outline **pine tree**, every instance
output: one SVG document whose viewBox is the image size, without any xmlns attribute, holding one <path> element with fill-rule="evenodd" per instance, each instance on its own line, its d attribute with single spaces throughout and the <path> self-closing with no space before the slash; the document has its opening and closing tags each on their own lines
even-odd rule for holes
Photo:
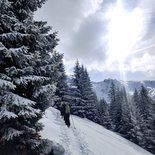
<svg viewBox="0 0 155 155">
<path fill-rule="evenodd" d="M 74 83 L 70 83 L 69 86 L 69 95 L 70 97 L 69 102 L 71 106 L 71 113 L 75 115 L 79 116 L 83 118 L 85 117 L 84 104 L 84 100 L 83 102 L 82 96 L 80 91 Z"/>
<path fill-rule="evenodd" d="M 142 86 L 140 92 L 140 102 L 139 106 L 140 116 L 142 121 L 141 121 L 142 123 L 140 127 L 143 134 L 143 143 L 141 144 L 144 148 L 148 149 L 153 152 L 155 151 L 155 144 L 154 140 L 155 136 L 153 135 L 155 135 L 154 124 L 154 112 L 152 111 L 153 109 L 153 102 L 151 98 L 150 98 L 146 89 L 144 86 Z"/>
<path fill-rule="evenodd" d="M 150 150 L 153 154 L 154 152 L 155 154 L 155 146 L 154 148 L 155 144 L 155 102 L 153 99 L 152 102 L 152 121 L 151 134 L 151 142 L 149 143 L 151 143 L 150 147 L 151 145 Z"/>
<path fill-rule="evenodd" d="M 70 101 L 69 88 L 67 84 L 67 77 L 66 75 L 64 66 L 63 61 L 63 57 L 62 53 L 61 55 L 57 53 L 56 52 L 54 56 L 56 57 L 56 62 L 59 62 L 59 64 L 57 68 L 57 71 L 59 71 L 59 75 L 57 79 L 56 91 L 55 93 L 56 97 L 55 102 L 57 107 L 59 107 L 61 102 L 61 101 L 69 103 Z"/>
<path fill-rule="evenodd" d="M 80 66 L 78 61 L 77 60 L 74 70 L 73 87 L 72 86 L 74 94 L 75 95 L 73 95 L 75 99 L 73 102 L 73 107 L 72 105 L 73 113 L 76 114 L 81 117 L 85 117 L 96 122 L 97 120 L 96 114 L 97 112 L 97 98 L 94 92 L 93 91 L 91 82 L 87 71 L 82 64 L 82 66 Z"/>
<path fill-rule="evenodd" d="M 109 113 L 109 107 L 105 100 L 103 99 L 99 101 L 98 106 L 98 116 L 97 114 L 99 121 L 98 123 L 102 125 L 106 128 L 108 129 L 112 129 L 112 125 L 111 120 Z"/>
<path fill-rule="evenodd" d="M 113 130 L 116 132 L 118 132 L 120 128 L 120 124 L 121 126 L 120 122 L 122 113 L 121 104 L 119 101 L 120 101 L 119 89 L 117 88 L 116 87 L 114 83 L 112 81 L 110 88 L 109 92 L 108 92 L 110 103 L 109 111 L 111 120 L 112 122 Z"/>
<path fill-rule="evenodd" d="M 31 99 L 36 101 L 36 107 L 37 107 L 43 112 L 44 112 L 46 108 L 53 104 L 54 104 L 55 98 L 56 98 L 55 95 L 56 85 L 58 81 L 58 79 L 60 75 L 58 68 L 58 67 L 61 62 L 57 57 L 59 57 L 59 53 L 54 52 L 50 54 L 48 54 L 44 57 L 40 57 L 40 58 L 35 60 L 37 60 L 36 66 L 34 66 L 34 74 L 36 74 L 38 78 L 43 78 L 43 80 L 41 82 L 37 81 L 35 85 L 32 85 L 31 83 L 31 90 L 33 87 L 33 94 L 31 98 Z M 23 90 L 26 91 L 28 90 Z"/>
<path fill-rule="evenodd" d="M 76 115 L 81 117 L 85 117 L 85 109 L 84 111 L 85 100 L 83 100 L 82 93 L 82 91 L 81 93 L 83 87 L 82 86 L 81 75 L 82 75 L 81 71 L 81 67 L 78 61 L 77 61 L 74 68 L 74 74 L 72 84 L 71 83 L 69 90 L 70 88 L 70 95 L 72 99 L 72 104 L 71 102 L 72 108 L 72 113 Z"/>
<path fill-rule="evenodd" d="M 95 93 L 92 88 L 92 84 L 89 77 L 87 70 L 82 66 L 81 69 L 81 82 L 82 86 L 81 84 L 82 89 L 81 89 L 83 100 L 85 100 L 85 106 L 84 104 L 85 113 L 87 118 L 96 122 L 97 120 L 96 114 L 97 112 L 97 105 L 98 101 Z"/>
<path fill-rule="evenodd" d="M 133 138 L 134 137 L 133 141 L 137 144 L 141 145 L 141 144 L 143 140 L 143 134 L 140 127 L 142 123 L 142 120 L 140 116 L 140 108 L 139 110 L 140 102 L 140 97 L 138 92 L 136 88 L 135 90 L 131 101 L 132 103 L 131 112 L 132 116 L 133 128 L 134 126 L 133 131 L 133 136 L 134 134 Z"/>
<path fill-rule="evenodd" d="M 58 39 L 56 37 L 56 33 L 48 34 L 50 27 L 46 26 L 46 22 L 38 22 L 33 20 L 33 14 L 37 9 L 41 7 L 45 0 L 40 1 L 36 0 L 26 0 L 28 1 L 18 0 L 13 1 L 11 0 L 4 0 L 0 2 L 0 72 L 0 89 L 1 87 L 0 96 L 0 146 L 1 146 L 0 150 L 13 151 L 12 154 L 16 154 L 21 150 L 25 150 L 33 152 L 37 155 L 36 148 L 39 144 L 38 137 L 38 132 L 41 128 L 41 126 L 38 122 L 42 115 L 42 113 L 49 105 L 49 99 L 54 95 L 56 79 L 59 75 L 55 69 L 59 62 L 54 62 L 51 56 L 54 48 L 57 44 Z M 10 150 L 6 149 L 10 146 Z M 18 151 L 15 153 L 13 152 Z"/>
<path fill-rule="evenodd" d="M 121 126 L 118 132 L 124 137 L 128 139 L 133 141 L 134 136 L 133 133 L 133 124 L 131 116 L 131 110 L 130 108 L 128 99 L 127 94 L 124 86 L 120 91 L 120 101 L 119 101 L 121 105 L 121 112 L 122 110 L 121 119 Z"/>
</svg>

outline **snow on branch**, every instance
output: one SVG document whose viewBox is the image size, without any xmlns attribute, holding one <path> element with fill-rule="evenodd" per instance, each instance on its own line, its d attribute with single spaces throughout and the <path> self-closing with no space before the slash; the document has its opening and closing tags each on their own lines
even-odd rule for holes
<svg viewBox="0 0 155 155">
<path fill-rule="evenodd" d="M 0 51 L 5 50 L 3 49 L 7 49 L 6 48 L 2 43 L 1 41 L 0 43 Z"/>
<path fill-rule="evenodd" d="M 31 75 L 29 76 L 25 76 L 18 78 L 15 79 L 16 84 L 21 85 L 22 84 L 23 85 L 27 85 L 30 81 L 31 83 L 40 82 L 44 82 L 46 80 L 50 80 L 50 78 L 41 76 L 37 76 Z"/>
<path fill-rule="evenodd" d="M 8 58 L 14 59 L 14 58 L 18 59 L 19 63 L 23 62 L 26 63 L 27 61 L 31 61 L 33 58 L 33 54 L 28 53 L 28 50 L 29 48 L 25 46 L 22 46 L 18 48 L 10 48 L 8 49 L 4 47 L 2 49 L 6 51 L 4 51 L 5 53 L 5 57 Z"/>
<path fill-rule="evenodd" d="M 10 127 L 9 129 L 8 127 L 7 131 L 6 129 L 4 135 L 1 139 L 1 140 L 6 141 L 12 140 L 14 137 L 19 137 L 22 133 L 23 135 L 23 131 L 20 131 L 16 129 Z"/>
<path fill-rule="evenodd" d="M 38 109 L 33 108 L 33 104 L 34 105 L 37 103 L 33 101 L 20 96 L 12 93 L 8 93 L 3 96 L 3 101 L 8 108 L 9 110 L 9 108 L 14 106 L 15 104 L 18 108 L 18 111 L 16 111 L 16 115 L 8 112 L 6 109 L 5 107 L 5 109 L 1 109 L 1 111 L 0 116 L 2 117 L 3 116 L 7 116 L 8 113 L 8 119 L 12 117 L 14 118 L 15 117 L 22 116 L 26 118 L 36 117 L 40 112 L 40 110 Z M 10 113 L 10 117 L 9 115 Z"/>
<path fill-rule="evenodd" d="M 17 52 L 28 53 L 28 50 L 29 48 L 25 46 L 22 46 L 18 48 L 11 48 L 8 50 L 12 53 L 16 54 Z"/>
<path fill-rule="evenodd" d="M 21 56 L 22 54 L 27 54 L 28 52 L 28 50 L 29 48 L 25 46 L 22 46 L 18 48 L 11 48 L 7 49 L 0 41 L 0 50 L 5 50 L 6 54 L 5 57 L 10 57 L 11 59 L 12 56 L 17 57 Z M 27 56 L 30 58 L 30 55 L 23 55 L 24 56 L 26 57 Z"/>
<path fill-rule="evenodd" d="M 3 1 L 5 0 L 1 1 L 0 2 L 0 8 L 6 9 L 10 7 L 11 6 L 11 2 L 10 2 L 7 0 Z"/>
<path fill-rule="evenodd" d="M 2 18 L 4 22 L 5 20 L 8 24 L 10 21 L 10 23 L 14 22 L 18 22 L 19 24 L 19 20 L 16 19 L 14 15 L 10 16 L 6 14 L 2 14 L 1 16 L 1 20 Z"/>
<path fill-rule="evenodd" d="M 28 66 L 28 62 L 27 65 L 28 67 L 22 67 L 24 63 L 25 66 L 26 64 L 25 62 L 21 62 L 24 60 L 22 60 L 18 62 L 21 64 L 19 64 L 22 68 L 21 69 L 14 67 L 16 66 L 9 67 L 11 68 L 6 68 L 5 71 L 6 72 L 8 76 L 12 77 L 17 77 L 15 76 L 20 75 L 25 75 L 26 73 L 29 74 L 33 74 L 34 70 L 33 67 L 29 66 Z M 16 80 L 16 78 L 15 78 L 15 82 Z"/>
<path fill-rule="evenodd" d="M 53 85 L 49 84 L 48 85 L 42 86 L 38 89 L 35 91 L 33 95 L 35 98 L 42 94 L 46 93 L 50 91 L 51 92 L 49 93 L 54 92 L 56 91 L 56 87 L 53 83 Z"/>
<path fill-rule="evenodd" d="M 37 103 L 33 101 L 20 96 L 16 94 L 9 92 L 11 93 L 7 93 L 3 98 L 7 100 L 5 101 L 9 104 L 10 101 L 12 105 L 21 106 L 32 106 L 36 104 Z"/>
<path fill-rule="evenodd" d="M 18 73 L 21 75 L 29 74 L 33 74 L 34 72 L 34 68 L 31 66 L 29 66 L 21 69 L 17 69 Z"/>
<path fill-rule="evenodd" d="M 16 76 L 18 72 L 17 71 L 16 67 L 14 66 L 10 67 L 5 69 L 5 70 L 9 77 L 10 76 Z"/>
<path fill-rule="evenodd" d="M 0 34 L 0 40 L 6 41 L 10 40 L 8 41 L 18 41 L 23 39 L 23 37 L 30 37 L 30 35 L 28 34 L 24 34 L 17 32 L 10 32 L 12 33 L 8 33 Z"/>
<path fill-rule="evenodd" d="M 4 80 L 11 81 L 11 78 L 5 74 L 1 73 L 0 74 L 0 79 Z"/>
<path fill-rule="evenodd" d="M 14 118 L 18 117 L 15 113 L 8 111 L 5 106 L 2 106 L 0 109 L 0 119 L 7 119 Z"/>
<path fill-rule="evenodd" d="M 18 116 L 23 116 L 24 118 L 28 118 L 37 117 L 37 114 L 41 113 L 40 112 L 40 110 L 39 109 L 35 109 L 31 107 L 26 107 L 26 109 L 21 110 L 18 114 Z"/>
<path fill-rule="evenodd" d="M 0 89 L 6 90 L 4 89 L 10 89 L 14 90 L 16 87 L 13 83 L 2 79 L 0 79 Z"/>
</svg>

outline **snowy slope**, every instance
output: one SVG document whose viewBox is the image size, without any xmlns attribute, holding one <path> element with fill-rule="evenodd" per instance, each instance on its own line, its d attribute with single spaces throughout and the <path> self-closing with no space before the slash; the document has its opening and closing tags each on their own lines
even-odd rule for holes
<svg viewBox="0 0 155 155">
<path fill-rule="evenodd" d="M 123 138 L 116 134 L 112 132 L 107 130 L 101 126 L 86 119 L 82 119 L 76 116 L 72 116 L 71 119 L 71 127 L 69 128 L 65 125 L 63 120 L 60 116 L 58 111 L 57 110 L 53 108 L 49 108 L 48 110 L 47 108 L 45 115 L 41 120 L 45 127 L 41 134 L 43 138 L 46 138 L 56 142 L 57 143 L 61 144 L 65 149 L 65 155 L 153 155 L 136 145 Z"/>
<path fill-rule="evenodd" d="M 94 91 L 96 92 L 98 99 L 102 99 L 103 97 L 107 102 L 108 100 L 108 94 L 112 81 L 116 86 L 116 87 L 120 88 L 124 85 L 125 86 L 127 91 L 132 94 L 134 92 L 135 88 L 138 90 L 141 88 L 141 84 L 142 85 L 147 88 L 149 93 L 151 97 L 155 99 L 155 81 L 125 81 L 127 82 L 123 81 L 119 81 L 114 79 L 105 79 L 104 81 L 98 82 L 92 82 Z"/>
</svg>

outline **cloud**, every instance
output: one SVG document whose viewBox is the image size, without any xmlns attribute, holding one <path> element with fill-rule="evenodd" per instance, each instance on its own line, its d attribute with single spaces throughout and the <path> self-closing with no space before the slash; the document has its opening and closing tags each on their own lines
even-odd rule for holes
<svg viewBox="0 0 155 155">
<path fill-rule="evenodd" d="M 128 11 L 130 11 L 137 7 L 137 5 L 138 7 L 140 2 L 141 4 L 141 0 L 124 0 L 122 1 L 123 3 L 124 9 Z"/>
<path fill-rule="evenodd" d="M 101 7 L 102 11 L 106 12 L 109 8 L 113 7 L 117 2 L 117 0 L 103 0 L 101 4 Z"/>
<path fill-rule="evenodd" d="M 111 78 L 114 79 L 117 77 L 118 80 L 121 80 L 120 76 L 120 72 L 116 71 L 103 71 L 91 70 L 89 73 L 91 80 L 92 78 L 94 82 L 103 81 L 105 79 Z"/>
<path fill-rule="evenodd" d="M 98 61 L 100 62 L 105 60 L 106 54 L 106 43 L 105 39 L 104 39 L 107 33 L 106 30 L 106 21 L 104 21 L 103 16 L 98 13 L 91 15 L 86 18 L 84 18 L 82 22 L 77 31 L 73 34 L 71 38 L 70 43 L 68 46 L 68 53 L 65 53 L 68 55 L 72 57 L 75 57 L 79 59 L 84 63 L 84 62 L 88 64 L 89 63 L 93 61 Z"/>
<path fill-rule="evenodd" d="M 155 13 L 155 1 L 153 0 L 148 0 L 150 1 L 145 0 L 141 0 L 140 4 L 139 2 L 139 6 L 143 11 L 143 15 L 145 20 L 144 23 L 145 28 L 144 31 L 144 35 L 143 39 L 146 40 L 148 38 L 153 37 L 155 33 L 154 34 L 155 30 L 155 17 L 154 19 Z"/>
<path fill-rule="evenodd" d="M 89 57 L 89 60 L 93 60 L 93 56 L 96 60 L 96 58 L 104 58 L 104 47 L 103 45 L 105 41 L 104 38 L 105 32 L 106 34 L 105 27 L 105 21 L 103 21 L 101 11 L 101 5 L 103 4 L 103 0 L 88 0 L 90 1 L 84 0 L 73 1 L 69 0 L 49 0 L 42 9 L 38 11 L 35 15 L 36 20 L 37 19 L 42 19 L 49 22 L 48 23 L 48 24 L 53 26 L 54 30 L 55 30 L 59 31 L 58 36 L 60 39 L 59 45 L 57 48 L 59 51 L 65 54 L 66 59 L 72 59 L 71 61 L 78 58 L 82 60 L 82 64 L 86 59 L 87 61 L 86 57 Z M 98 55 L 100 56 L 95 56 Z"/>
<path fill-rule="evenodd" d="M 116 7 L 118 0 L 54 0 L 48 0 L 46 4 L 42 8 L 36 12 L 35 17 L 36 20 L 41 20 L 48 21 L 48 25 L 52 26 L 54 30 L 58 31 L 58 37 L 60 40 L 57 50 L 62 53 L 64 53 L 64 61 L 66 68 L 67 73 L 71 74 L 76 60 L 79 59 L 80 63 L 83 63 L 87 68 L 91 76 L 92 80 L 101 80 L 108 77 L 113 78 L 120 78 L 120 64 L 116 61 L 110 62 L 108 59 L 107 47 L 108 43 L 107 35 L 108 37 L 108 27 L 109 21 L 106 16 L 107 11 Z M 131 11 L 139 7 L 142 11 L 144 20 L 143 28 L 144 27 L 143 31 L 141 34 L 139 42 L 137 42 L 133 52 L 133 54 L 129 55 L 124 63 L 126 73 L 127 77 L 132 79 L 143 78 L 151 79 L 155 76 L 153 72 L 153 66 L 155 69 L 155 59 L 154 55 L 155 47 L 155 0 L 121 0 L 122 4 L 124 8 L 127 12 L 133 12 Z"/>
<path fill-rule="evenodd" d="M 47 20 L 49 25 L 53 26 L 55 30 L 59 31 L 61 36 L 62 35 L 64 34 L 66 35 L 69 31 L 69 34 L 73 32 L 76 26 L 80 23 L 81 19 L 88 15 L 92 14 L 98 10 L 100 5 L 102 2 L 102 0 L 88 0 L 90 1 L 84 0 L 73 1 L 71 0 L 48 0 L 42 8 L 36 12 L 35 17 L 36 19 L 40 19 Z"/>
<path fill-rule="evenodd" d="M 141 57 L 137 58 L 133 58 L 131 62 L 130 63 L 131 68 L 129 69 L 133 72 L 137 72 L 138 71 L 146 73 L 148 73 L 150 77 L 153 76 L 155 76 L 154 70 L 155 64 L 155 56 L 151 56 L 150 54 L 146 53 Z"/>
</svg>

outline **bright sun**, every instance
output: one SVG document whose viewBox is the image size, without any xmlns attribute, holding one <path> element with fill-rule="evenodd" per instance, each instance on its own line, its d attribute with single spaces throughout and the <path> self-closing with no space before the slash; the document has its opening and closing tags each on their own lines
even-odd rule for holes
<svg viewBox="0 0 155 155">
<path fill-rule="evenodd" d="M 143 25 L 143 20 L 142 11 L 138 8 L 135 9 L 130 12 L 125 11 L 122 6 L 122 0 L 118 0 L 115 9 L 112 10 L 108 12 L 109 23 L 108 32 L 109 30 L 108 37 L 108 52 L 109 60 L 112 61 L 116 61 L 119 63 L 123 63 L 126 59 L 128 55 L 132 52 L 132 49 L 135 44 L 139 39 L 140 35 L 142 31 Z"/>
</svg>

